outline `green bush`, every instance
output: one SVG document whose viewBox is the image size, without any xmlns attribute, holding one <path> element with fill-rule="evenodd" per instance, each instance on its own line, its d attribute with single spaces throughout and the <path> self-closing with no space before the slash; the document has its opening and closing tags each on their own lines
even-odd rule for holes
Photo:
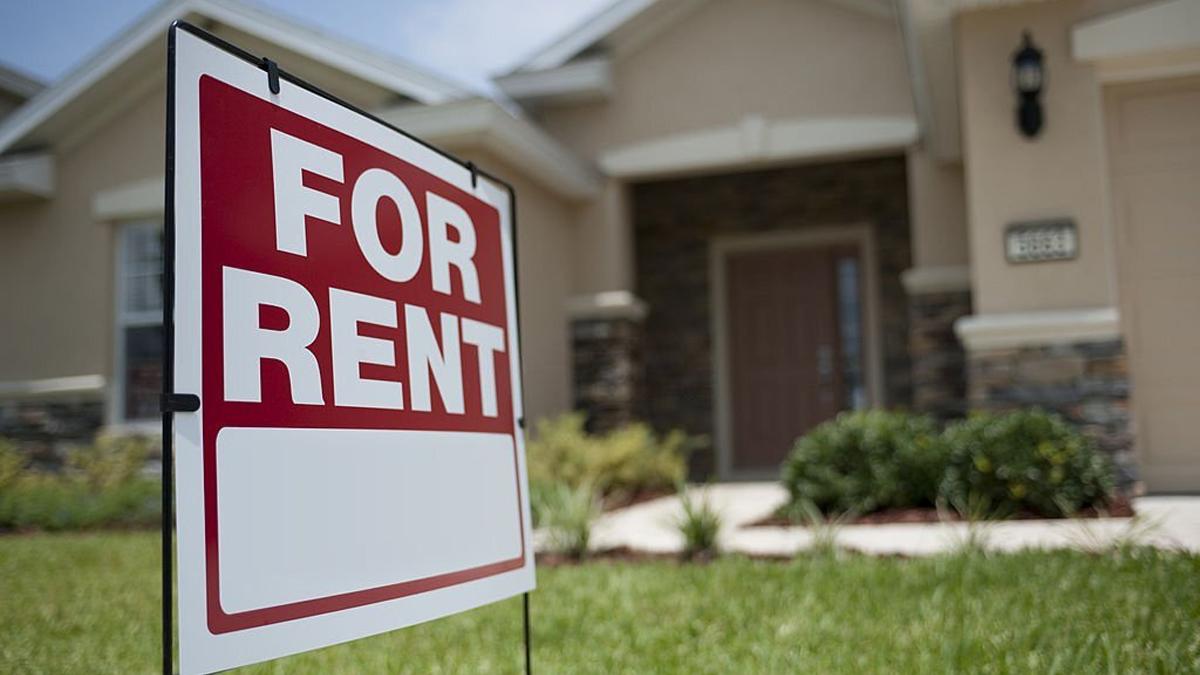
<svg viewBox="0 0 1200 675">
<path fill-rule="evenodd" d="M 103 527 L 136 527 L 157 525 L 161 518 L 161 493 L 159 480 L 142 476 L 141 471 L 149 445 L 146 440 L 127 437 L 102 437 L 94 444 L 71 452 L 63 471 L 54 473 L 29 469 L 25 457 L 9 442 L 0 440 L 0 529 L 70 530 Z"/>
<path fill-rule="evenodd" d="M 940 489 L 942 498 L 951 504 L 982 500 L 1002 514 L 1030 511 L 1044 516 L 1068 516 L 1085 507 L 1104 505 L 1114 489 L 1113 467 L 1107 457 L 1096 450 L 1093 443 L 1058 416 L 1035 410 L 998 414 L 976 414 L 948 428 L 944 435 L 951 451 Z"/>
<path fill-rule="evenodd" d="M 939 485 L 948 455 L 935 422 L 929 417 L 879 410 L 843 413 L 833 420 L 820 424 L 796 442 L 783 467 L 783 480 L 793 506 L 810 502 L 825 513 L 866 513 L 889 508 L 933 506 L 937 498 Z"/>
<path fill-rule="evenodd" d="M 602 435 L 589 434 L 584 428 L 585 418 L 582 413 L 572 413 L 540 421 L 527 446 L 529 476 L 531 482 L 546 485 L 562 483 L 572 487 L 587 486 L 606 496 L 618 493 L 633 494 L 646 490 L 670 488 L 683 479 L 686 472 L 685 434 L 673 432 L 659 439 L 646 424 L 631 424 Z"/>
<path fill-rule="evenodd" d="M 150 442 L 147 437 L 138 435 L 121 435 L 103 434 L 98 436 L 93 444 L 76 448 L 69 453 L 66 465 L 67 472 L 76 474 L 91 487 L 97 490 L 102 490 L 132 481 L 140 475 L 150 451 Z"/>
<path fill-rule="evenodd" d="M 24 472 L 27 464 L 27 458 L 19 452 L 14 444 L 6 439 L 0 437 L 0 494 Z"/>
</svg>

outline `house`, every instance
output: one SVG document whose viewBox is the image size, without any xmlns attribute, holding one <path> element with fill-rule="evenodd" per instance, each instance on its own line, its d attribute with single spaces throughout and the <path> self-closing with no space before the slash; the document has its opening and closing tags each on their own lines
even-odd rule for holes
<svg viewBox="0 0 1200 675">
<path fill-rule="evenodd" d="M 81 433 L 102 426 L 137 426 L 156 410 L 158 222 L 161 216 L 163 30 L 173 15 L 191 19 L 405 129 L 507 177 L 519 191 L 520 280 L 527 408 L 533 418 L 580 407 L 600 429 L 638 418 L 708 438 L 695 469 L 724 478 L 772 475 L 795 436 L 842 410 L 873 406 L 905 407 L 953 418 L 969 409 L 1039 406 L 1060 412 L 1092 436 L 1152 491 L 1200 490 L 1200 444 L 1187 423 L 1200 398 L 1200 195 L 1200 0 L 1009 0 L 619 0 L 495 80 L 503 104 L 226 0 L 189 0 L 164 6 L 74 75 L 34 96 L 0 122 L 0 316 L 5 316 L 0 355 L 0 424 L 11 434 Z"/>
<path fill-rule="evenodd" d="M 90 437 L 97 429 L 157 433 L 161 366 L 161 280 L 167 26 L 180 17 L 252 52 L 270 55 L 286 69 L 361 108 L 401 124 L 425 138 L 506 177 L 520 193 L 523 342 L 530 354 L 526 408 L 536 417 L 570 408 L 569 348 L 564 308 L 570 293 L 570 261 L 565 258 L 572 232 L 570 208 L 599 193 L 598 173 L 530 121 L 436 76 L 231 0 L 180 0 L 159 6 L 63 80 L 35 95 L 0 121 L 0 317 L 0 434 L 48 445 Z"/>
</svg>

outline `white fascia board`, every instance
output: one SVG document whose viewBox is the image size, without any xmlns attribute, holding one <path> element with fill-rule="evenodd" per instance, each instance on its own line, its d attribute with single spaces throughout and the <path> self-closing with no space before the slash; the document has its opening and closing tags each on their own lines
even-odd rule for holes
<svg viewBox="0 0 1200 675">
<path fill-rule="evenodd" d="M 33 198 L 40 199 L 48 199 L 54 195 L 55 185 L 55 170 L 54 157 L 48 153 L 33 153 L 4 157 L 0 157 L 0 201 L 9 202 Z"/>
<path fill-rule="evenodd" d="M 163 5 L 146 15 L 131 28 L 122 33 L 59 82 L 33 97 L 0 124 L 0 152 L 7 150 L 85 91 L 110 74 L 138 52 L 154 43 L 165 43 L 166 32 L 172 21 L 197 16 L 207 17 L 322 62 L 368 81 L 426 103 L 438 103 L 468 95 L 466 91 L 405 65 L 380 57 L 372 52 L 335 41 L 288 21 L 226 0 L 177 0 Z"/>
<path fill-rule="evenodd" d="M 646 302 L 627 290 L 613 290 L 570 297 L 566 304 L 567 315 L 573 320 L 586 320 L 621 319 L 640 321 L 646 317 L 649 308 Z"/>
<path fill-rule="evenodd" d="M 473 99 L 434 106 L 404 106 L 379 113 L 380 118 L 428 142 L 455 147 L 473 146 L 490 151 L 524 172 L 531 178 L 563 196 L 573 199 L 587 199 L 599 193 L 600 181 L 596 172 L 523 117 L 517 117 L 489 99 Z"/>
<path fill-rule="evenodd" d="M 104 394 L 106 379 L 102 374 L 0 382 L 0 399 L 16 399 L 84 395 L 92 396 Z"/>
<path fill-rule="evenodd" d="M 1071 32 L 1072 54 L 1077 61 L 1107 61 L 1141 56 L 1156 53 L 1200 48 L 1200 0 L 1167 0 L 1169 1 L 1144 5 L 1089 20 L 1076 25 Z"/>
<path fill-rule="evenodd" d="M 914 144 L 918 137 L 918 125 L 912 117 L 851 116 L 836 118 L 797 118 L 781 120 L 768 120 L 752 114 L 737 124 L 657 138 L 601 152 L 599 163 L 606 174 L 616 177 L 636 178 L 786 162 L 899 151 Z"/>
<path fill-rule="evenodd" d="M 1116 339 L 1121 336 L 1119 313 L 1115 307 L 1093 309 L 973 315 L 958 319 L 954 326 L 955 332 L 968 351 L 990 350 L 1082 342 L 1091 342 Z"/>
<path fill-rule="evenodd" d="M 545 70 L 559 67 L 588 47 L 604 38 L 647 9 L 661 0 L 619 0 L 528 58 L 518 67 L 517 71 L 530 71 Z"/>
<path fill-rule="evenodd" d="M 99 222 L 114 222 L 161 216 L 164 210 L 165 180 L 160 176 L 138 181 L 95 193 L 92 202 L 92 215 Z"/>
<path fill-rule="evenodd" d="M 521 71 L 494 79 L 494 83 L 509 97 L 518 101 L 551 102 L 574 102 L 604 100 L 612 93 L 611 63 L 605 57 L 579 60 L 553 69 L 537 71 Z"/>
</svg>

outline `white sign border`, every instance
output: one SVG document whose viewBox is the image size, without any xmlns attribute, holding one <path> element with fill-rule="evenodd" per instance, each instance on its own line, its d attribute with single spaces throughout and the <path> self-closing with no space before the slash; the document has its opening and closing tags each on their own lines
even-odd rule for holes
<svg viewBox="0 0 1200 675">
<path fill-rule="evenodd" d="M 245 630 L 214 634 L 208 630 L 204 522 L 202 440 L 203 406 L 195 413 L 174 413 L 173 433 L 177 530 L 179 675 L 217 671 L 357 639 L 453 614 L 533 590 L 536 584 L 522 425 L 523 411 L 515 271 L 513 205 L 510 189 L 479 173 L 475 182 L 470 170 L 433 149 L 339 103 L 280 77 L 278 94 L 270 93 L 266 71 L 190 31 L 198 30 L 180 22 L 171 27 L 174 109 L 168 113 L 174 136 L 173 213 L 167 215 L 174 232 L 174 304 L 170 309 L 174 322 L 173 370 L 175 392 L 200 393 L 202 384 L 201 341 L 199 79 L 207 74 L 250 94 L 359 139 L 415 165 L 495 207 L 499 211 L 506 289 L 510 369 L 525 552 L 522 568 L 464 583 L 392 600 Z"/>
</svg>

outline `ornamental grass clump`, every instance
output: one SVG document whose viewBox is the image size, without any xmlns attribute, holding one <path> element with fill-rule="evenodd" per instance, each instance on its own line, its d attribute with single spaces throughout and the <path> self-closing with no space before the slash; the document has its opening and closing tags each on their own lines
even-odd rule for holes
<svg viewBox="0 0 1200 675">
<path fill-rule="evenodd" d="M 1038 410 L 1024 410 L 1002 414 L 978 413 L 946 429 L 945 438 L 951 451 L 939 491 L 948 503 L 965 502 L 970 498 L 986 500 L 996 511 L 1010 515 L 1026 512 L 1049 517 L 1070 516 L 1087 507 L 1103 509 L 1116 489 L 1111 461 L 1096 449 L 1094 443 L 1058 416 Z"/>
<path fill-rule="evenodd" d="M 714 509 L 706 496 L 695 497 L 686 485 L 680 484 L 678 492 L 682 510 L 675 523 L 684 541 L 683 554 L 687 560 L 715 558 L 719 551 L 718 539 L 721 527 L 721 518 L 719 513 Z"/>
<path fill-rule="evenodd" d="M 547 534 L 546 544 L 551 551 L 579 560 L 587 556 L 591 544 L 592 524 L 600 511 L 600 502 L 595 492 L 587 485 L 574 486 L 558 483 L 544 488 L 531 495 L 537 500 L 533 508 L 538 514 L 539 525 Z"/>
</svg>

